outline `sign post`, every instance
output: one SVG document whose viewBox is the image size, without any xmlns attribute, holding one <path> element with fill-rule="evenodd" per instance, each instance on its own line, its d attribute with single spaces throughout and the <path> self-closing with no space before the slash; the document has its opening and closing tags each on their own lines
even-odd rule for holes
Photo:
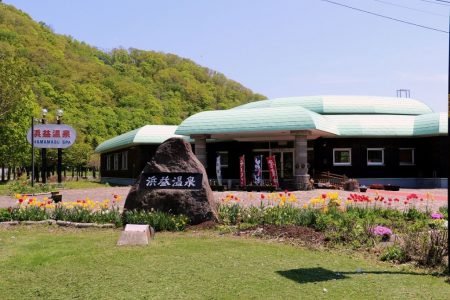
<svg viewBox="0 0 450 300">
<path fill-rule="evenodd" d="M 32 146 L 32 186 L 34 183 L 34 148 L 41 148 L 42 164 L 42 182 L 46 184 L 46 148 L 54 148 L 58 149 L 58 183 L 61 183 L 62 179 L 61 175 L 62 157 L 62 149 L 70 147 L 74 142 L 76 138 L 76 131 L 71 127 L 61 123 L 59 118 L 58 124 L 45 124 L 45 118 L 42 119 L 43 124 L 39 124 L 35 125 L 32 117 L 32 123 L 27 135 L 27 140 Z"/>
<path fill-rule="evenodd" d="M 63 124 L 40 124 L 34 126 L 33 131 L 31 131 L 31 127 L 27 134 L 27 139 L 30 144 L 33 143 L 34 147 L 39 148 L 47 149 L 48 148 L 59 148 L 63 149 L 72 146 L 76 138 L 76 131 L 71 127 L 67 125 Z"/>
</svg>

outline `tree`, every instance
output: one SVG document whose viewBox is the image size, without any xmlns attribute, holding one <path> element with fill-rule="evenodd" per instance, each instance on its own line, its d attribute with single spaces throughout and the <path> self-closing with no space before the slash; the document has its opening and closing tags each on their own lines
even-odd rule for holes
<svg viewBox="0 0 450 300">
<path fill-rule="evenodd" d="M 6 114 L 12 111 L 26 95 L 29 87 L 26 82 L 29 72 L 24 59 L 19 58 L 10 53 L 0 51 L 0 119 L 4 118 Z"/>
</svg>

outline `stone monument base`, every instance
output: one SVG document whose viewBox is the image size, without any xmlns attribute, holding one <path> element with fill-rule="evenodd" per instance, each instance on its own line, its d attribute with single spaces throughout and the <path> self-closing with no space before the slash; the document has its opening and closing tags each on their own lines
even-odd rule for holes
<svg viewBox="0 0 450 300">
<path fill-rule="evenodd" d="M 143 225 L 127 224 L 119 239 L 117 243 L 118 246 L 127 245 L 148 245 L 150 241 L 154 236 L 154 229 L 148 225 Z"/>
</svg>

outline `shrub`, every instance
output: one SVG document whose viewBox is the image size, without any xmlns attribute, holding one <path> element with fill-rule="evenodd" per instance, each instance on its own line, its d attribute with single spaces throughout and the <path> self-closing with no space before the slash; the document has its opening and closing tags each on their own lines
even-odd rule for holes
<svg viewBox="0 0 450 300">
<path fill-rule="evenodd" d="M 387 247 L 382 253 L 380 256 L 380 260 L 383 261 L 391 261 L 399 263 L 403 263 L 407 261 L 407 256 L 403 249 L 397 245 Z"/>
<path fill-rule="evenodd" d="M 11 216 L 11 219 L 17 221 L 39 221 L 46 220 L 51 218 L 51 211 L 45 208 L 44 208 L 37 206 L 19 206 L 21 207 L 16 207 L 12 208 L 10 212 Z"/>
<path fill-rule="evenodd" d="M 447 230 L 439 229 L 434 230 L 414 232 L 408 232 L 404 237 L 404 242 L 403 249 L 408 259 L 415 261 L 422 265 L 430 267 L 435 267 L 443 264 L 448 252 L 448 243 L 447 245 L 448 237 Z"/>
<path fill-rule="evenodd" d="M 11 195 L 18 194 L 32 194 L 46 192 L 50 192 L 52 188 L 50 184 L 48 184 L 36 183 L 32 188 L 29 182 L 26 178 L 26 175 L 21 176 L 18 180 L 12 181 L 8 183 L 8 191 Z"/>
<path fill-rule="evenodd" d="M 157 231 L 180 231 L 184 230 L 189 221 L 188 217 L 184 215 L 171 215 L 167 213 L 158 211 L 133 210 L 124 212 L 122 216 L 123 220 L 123 224 L 147 224 L 153 227 Z"/>
<path fill-rule="evenodd" d="M 234 204 L 230 205 L 223 205 L 219 206 L 218 210 L 218 214 L 221 221 L 226 225 L 234 225 L 241 221 L 242 211 L 243 208 L 238 204 Z"/>
<path fill-rule="evenodd" d="M 11 212 L 12 208 L 0 208 L 0 222 L 2 222 L 11 221 L 12 219 Z"/>
</svg>

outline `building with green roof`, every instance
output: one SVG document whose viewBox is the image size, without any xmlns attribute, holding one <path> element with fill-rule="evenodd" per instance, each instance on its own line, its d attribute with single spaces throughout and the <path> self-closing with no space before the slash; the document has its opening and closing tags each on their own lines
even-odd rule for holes
<svg viewBox="0 0 450 300">
<path fill-rule="evenodd" d="M 102 154 L 102 177 L 107 178 L 135 179 L 143 166 L 142 162 L 150 159 L 149 155 L 143 155 L 145 146 L 153 149 L 167 138 L 177 136 L 190 140 L 198 158 L 206 167 L 210 178 L 216 178 L 216 158 L 220 155 L 222 179 L 231 187 L 240 183 L 240 160 L 245 157 L 246 183 L 253 183 L 254 157 L 262 157 L 262 178 L 267 181 L 270 177 L 267 157 L 274 157 L 280 186 L 295 189 L 305 189 L 311 180 L 323 172 L 345 175 L 366 184 L 377 183 L 399 185 L 405 187 L 447 187 L 448 146 L 446 137 L 448 133 L 448 117 L 446 113 L 436 113 L 418 99 L 365 96 L 313 96 L 281 98 L 253 102 L 226 110 L 205 111 L 190 116 L 178 126 L 145 126 L 104 142 L 97 147 L 96 151 Z M 135 169 L 119 175 L 120 163 L 123 159 L 118 153 L 131 150 L 137 147 L 143 148 L 132 156 L 142 158 L 140 162 L 133 161 Z"/>
</svg>

